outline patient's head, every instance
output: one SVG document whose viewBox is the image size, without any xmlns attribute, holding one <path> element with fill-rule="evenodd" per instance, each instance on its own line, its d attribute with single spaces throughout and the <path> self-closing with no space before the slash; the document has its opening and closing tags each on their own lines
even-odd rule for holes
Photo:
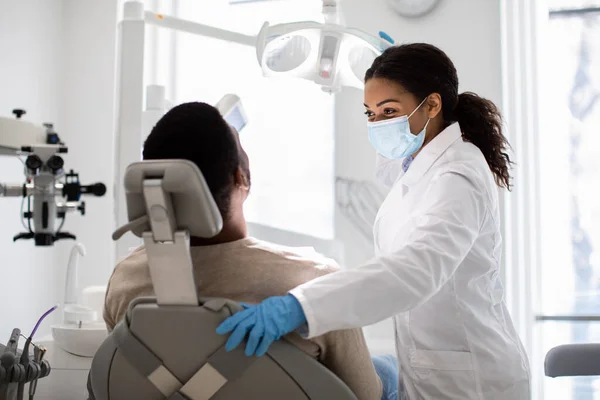
<svg viewBox="0 0 600 400">
<path fill-rule="evenodd" d="M 242 222 L 245 228 L 242 205 L 248 194 L 250 186 L 250 174 L 248 157 L 240 143 L 238 134 L 223 118 L 217 109 L 205 103 L 194 102 L 178 105 L 164 115 L 152 130 L 144 145 L 143 154 L 144 160 L 163 159 L 184 159 L 195 163 L 203 174 L 226 224 Z"/>
</svg>

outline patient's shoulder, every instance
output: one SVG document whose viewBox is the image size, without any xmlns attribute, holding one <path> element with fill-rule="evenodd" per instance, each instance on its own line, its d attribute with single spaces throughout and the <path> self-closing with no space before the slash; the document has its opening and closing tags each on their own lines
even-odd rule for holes
<svg viewBox="0 0 600 400">
<path fill-rule="evenodd" d="M 317 252 L 311 247 L 293 247 L 281 245 L 253 238 L 248 238 L 247 245 L 248 251 L 252 253 L 255 257 L 259 258 L 264 262 L 272 262 L 287 266 L 294 266 L 312 268 L 318 271 L 318 275 L 322 275 L 339 270 L 339 266 L 334 260 L 323 255 Z"/>
<path fill-rule="evenodd" d="M 128 255 L 119 261 L 115 267 L 111 276 L 110 281 L 144 281 L 149 278 L 149 270 L 147 254 L 144 246 L 140 246 L 134 250 Z"/>
<path fill-rule="evenodd" d="M 131 253 L 126 256 L 118 261 L 115 267 L 115 270 L 119 270 L 125 268 L 125 269 L 145 264 L 146 266 L 148 262 L 146 248 L 142 245 L 132 250 Z"/>
<path fill-rule="evenodd" d="M 130 301 L 137 297 L 144 296 L 153 296 L 153 291 L 148 264 L 147 254 L 143 246 L 138 248 L 117 263 L 109 280 L 105 299 L 104 318 L 108 328 L 112 329 L 117 322 L 125 315 Z"/>
</svg>

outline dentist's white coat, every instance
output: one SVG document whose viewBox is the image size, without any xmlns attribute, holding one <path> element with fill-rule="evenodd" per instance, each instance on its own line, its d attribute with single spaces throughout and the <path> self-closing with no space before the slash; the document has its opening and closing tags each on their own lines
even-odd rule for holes
<svg viewBox="0 0 600 400">
<path fill-rule="evenodd" d="M 401 161 L 381 160 L 379 167 L 380 178 L 394 185 L 379 211 L 374 227 L 376 257 L 362 266 L 328 275 L 302 285 L 290 292 L 300 301 L 307 317 L 310 337 L 334 330 L 365 326 L 393 316 L 395 321 L 397 354 L 401 368 L 401 377 L 409 400 L 528 400 L 530 396 L 530 376 L 528 360 L 511 320 L 503 299 L 504 292 L 499 276 L 501 257 L 501 241 L 498 190 L 491 172 L 482 154 L 476 146 L 462 140 L 459 124 L 452 124 L 424 147 L 405 174 L 401 171 Z"/>
</svg>

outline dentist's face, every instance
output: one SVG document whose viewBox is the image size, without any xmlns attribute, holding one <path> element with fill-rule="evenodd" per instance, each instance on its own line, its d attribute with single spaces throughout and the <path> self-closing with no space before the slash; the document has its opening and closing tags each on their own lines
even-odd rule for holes
<svg viewBox="0 0 600 400">
<path fill-rule="evenodd" d="M 409 122 L 412 134 L 416 134 L 422 130 L 430 119 L 432 120 L 428 127 L 426 142 L 442 130 L 438 127 L 443 124 L 443 116 L 441 112 L 442 103 L 440 95 L 436 93 L 429 94 L 425 100 L 417 98 L 414 94 L 410 92 L 400 84 L 383 78 L 370 78 L 365 85 L 364 98 L 365 114 L 369 121 L 373 122 L 410 115 Z"/>
<path fill-rule="evenodd" d="M 410 115 L 419 105 L 420 101 L 412 94 L 399 84 L 382 78 L 372 78 L 367 81 L 365 85 L 364 98 L 365 114 L 369 121 L 373 122 Z M 422 107 L 410 117 L 409 123 L 411 127 L 411 131 L 415 132 L 420 130 L 413 127 L 422 128 L 428 119 L 426 107 Z"/>
</svg>

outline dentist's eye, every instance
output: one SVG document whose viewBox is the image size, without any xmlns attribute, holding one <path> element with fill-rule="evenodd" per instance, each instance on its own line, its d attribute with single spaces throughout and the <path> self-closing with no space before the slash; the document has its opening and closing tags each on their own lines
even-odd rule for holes
<svg viewBox="0 0 600 400">
<path fill-rule="evenodd" d="M 395 114 L 397 111 L 394 109 L 385 109 L 384 112 L 385 115 L 388 116 Z"/>
<path fill-rule="evenodd" d="M 364 114 L 369 118 L 375 117 L 373 116 L 376 115 L 372 112 L 367 110 Z"/>
</svg>

